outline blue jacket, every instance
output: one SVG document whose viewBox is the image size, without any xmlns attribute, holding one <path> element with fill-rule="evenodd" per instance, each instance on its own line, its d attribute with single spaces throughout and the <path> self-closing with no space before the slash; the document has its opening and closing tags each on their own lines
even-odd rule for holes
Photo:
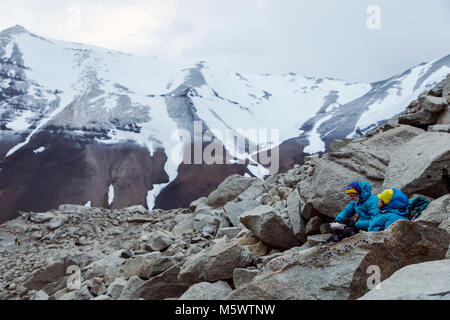
<svg viewBox="0 0 450 320">
<path fill-rule="evenodd" d="M 352 202 L 346 206 L 342 212 L 336 217 L 336 221 L 340 222 L 344 222 L 345 219 L 350 218 L 357 214 L 359 215 L 359 218 L 355 225 L 356 228 L 367 231 L 369 227 L 370 220 L 379 213 L 378 200 L 376 196 L 371 193 L 371 185 L 364 181 L 359 181 L 359 183 L 361 190 L 358 203 Z"/>
<path fill-rule="evenodd" d="M 382 207 L 379 214 L 374 217 L 370 222 L 368 231 L 381 231 L 386 229 L 393 223 L 398 220 L 408 220 L 408 208 L 409 200 L 407 196 L 401 191 L 397 189 L 392 188 L 394 192 L 393 195 L 392 200 L 387 204 Z"/>
</svg>

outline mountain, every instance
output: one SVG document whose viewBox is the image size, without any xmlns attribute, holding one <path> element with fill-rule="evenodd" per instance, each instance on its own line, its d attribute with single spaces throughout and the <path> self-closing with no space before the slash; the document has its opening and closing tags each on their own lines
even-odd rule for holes
<svg viewBox="0 0 450 320">
<path fill-rule="evenodd" d="M 416 66 L 392 78 L 374 83 L 346 82 L 338 79 L 306 77 L 292 73 L 252 75 L 229 71 L 203 61 L 180 66 L 154 57 L 142 57 L 82 44 L 47 39 L 34 34 L 18 25 L 0 32 L 0 213 L 0 222 L 16 217 L 17 210 L 45 211 L 66 203 L 116 208 L 139 204 L 152 208 L 168 209 L 188 206 L 191 201 L 209 194 L 228 176 L 235 174 L 262 177 L 268 173 L 285 172 L 296 163 L 301 163 L 305 155 L 326 151 L 333 139 L 360 136 L 402 111 L 420 94 L 442 80 L 450 70 L 450 55 L 438 60 Z M 216 146 L 214 156 L 235 158 L 226 165 L 205 163 L 194 158 L 194 164 L 187 163 L 192 151 L 211 151 L 211 144 L 203 138 L 211 131 Z M 280 163 L 263 161 L 265 151 L 274 156 L 279 152 Z"/>
</svg>

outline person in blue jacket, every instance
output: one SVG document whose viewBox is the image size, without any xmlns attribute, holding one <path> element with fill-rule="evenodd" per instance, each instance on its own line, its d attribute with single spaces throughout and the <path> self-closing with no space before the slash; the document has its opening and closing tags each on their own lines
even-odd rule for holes
<svg viewBox="0 0 450 320">
<path fill-rule="evenodd" d="M 355 214 L 359 214 L 359 219 L 354 225 L 356 229 L 361 230 L 368 231 L 370 220 L 379 213 L 378 198 L 371 193 L 371 185 L 364 181 L 352 181 L 346 188 L 346 193 L 352 202 L 349 203 L 336 218 L 335 221 L 342 223 L 344 223 L 346 219 L 352 218 Z"/>
<path fill-rule="evenodd" d="M 397 220 L 408 220 L 408 208 L 409 200 L 407 196 L 401 191 L 395 188 L 391 189 L 388 189 L 377 195 L 380 209 L 380 213 L 371 219 L 368 231 L 381 231 L 386 229 Z"/>
</svg>

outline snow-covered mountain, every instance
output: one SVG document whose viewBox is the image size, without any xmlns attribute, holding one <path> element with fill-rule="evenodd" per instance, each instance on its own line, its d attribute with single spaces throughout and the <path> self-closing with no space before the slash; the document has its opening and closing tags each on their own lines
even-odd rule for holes
<svg viewBox="0 0 450 320">
<path fill-rule="evenodd" d="M 192 200 L 209 193 L 228 175 L 236 173 L 261 177 L 269 172 L 269 167 L 255 161 L 256 153 L 279 146 L 281 172 L 302 160 L 305 154 L 323 152 L 333 139 L 360 135 L 400 112 L 421 93 L 443 79 L 450 70 L 450 56 L 414 67 L 397 76 L 375 83 L 348 82 L 336 79 L 306 77 L 292 73 L 251 75 L 227 70 L 203 61 L 185 65 L 177 65 L 152 57 L 142 57 L 82 44 L 50 40 L 31 33 L 19 25 L 0 32 L 0 189 L 1 209 L 7 216 L 0 216 L 0 221 L 13 217 L 17 210 L 47 210 L 64 203 L 117 207 L 140 204 L 167 209 L 187 205 Z M 209 130 L 229 154 L 242 161 L 231 165 L 185 164 L 181 156 L 199 139 L 198 123 L 202 134 Z M 226 134 L 231 131 L 246 139 L 227 139 Z M 180 132 L 189 132 L 191 138 L 187 139 Z M 271 129 L 277 129 L 278 134 L 272 134 Z M 260 130 L 269 130 L 266 136 Z"/>
</svg>

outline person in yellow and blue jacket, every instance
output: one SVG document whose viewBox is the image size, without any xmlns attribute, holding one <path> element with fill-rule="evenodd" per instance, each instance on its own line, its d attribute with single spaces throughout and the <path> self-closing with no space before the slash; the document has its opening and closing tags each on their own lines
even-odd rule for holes
<svg viewBox="0 0 450 320">
<path fill-rule="evenodd" d="M 379 203 L 378 204 L 380 208 L 380 213 L 371 219 L 368 231 L 381 231 L 386 229 L 397 220 L 408 220 L 408 208 L 409 200 L 407 196 L 401 191 L 395 188 L 391 188 L 393 189 L 388 189 L 377 195 Z"/>
<path fill-rule="evenodd" d="M 357 214 L 360 216 L 354 226 L 360 231 L 361 230 L 368 231 L 370 220 L 374 217 L 379 214 L 378 199 L 376 196 L 371 193 L 371 186 L 368 182 L 362 181 L 352 181 L 346 188 L 346 193 L 351 201 L 334 220 L 341 223 Z"/>
</svg>

